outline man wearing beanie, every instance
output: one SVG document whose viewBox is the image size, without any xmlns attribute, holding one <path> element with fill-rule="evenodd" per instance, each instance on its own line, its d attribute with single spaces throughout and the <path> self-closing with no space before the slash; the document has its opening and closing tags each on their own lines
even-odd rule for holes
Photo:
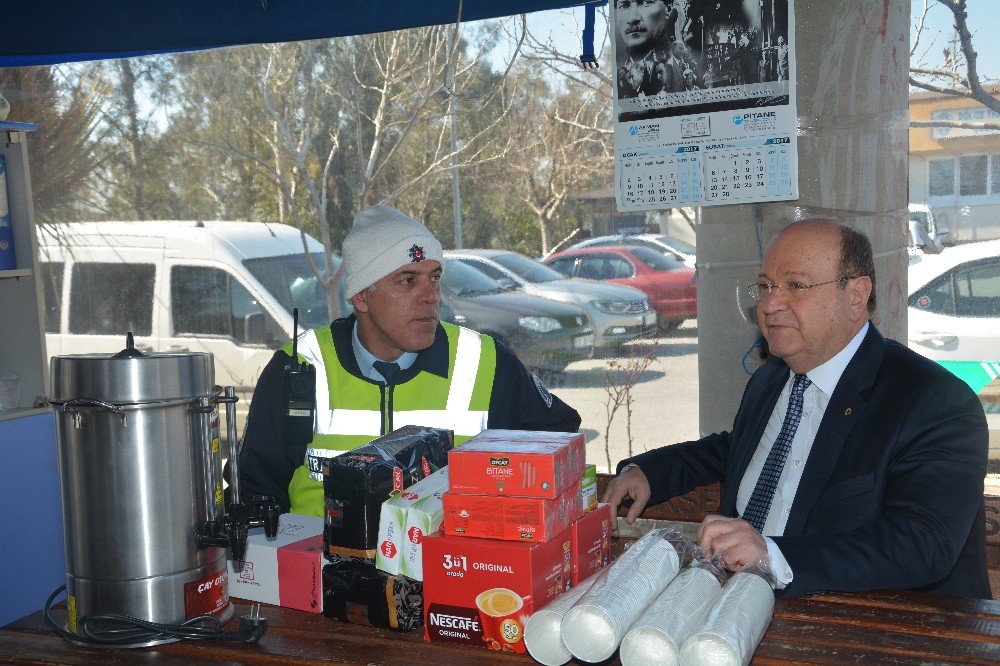
<svg viewBox="0 0 1000 666">
<path fill-rule="evenodd" d="M 439 321 L 440 279 L 443 268 L 442 245 L 421 223 L 390 207 L 378 205 L 360 212 L 343 244 L 344 286 L 355 313 L 298 337 L 298 357 L 316 368 L 316 410 L 311 438 L 285 431 L 284 419 L 287 408 L 283 374 L 291 361 L 291 343 L 277 351 L 262 373 L 254 393 L 240 456 L 241 485 L 248 496 L 267 495 L 276 498 L 284 511 L 319 516 L 323 514 L 322 460 L 358 447 L 405 424 L 453 429 L 457 445 L 486 428 L 562 431 L 576 431 L 581 423 L 578 413 L 547 391 L 506 345 L 487 335 Z"/>
</svg>

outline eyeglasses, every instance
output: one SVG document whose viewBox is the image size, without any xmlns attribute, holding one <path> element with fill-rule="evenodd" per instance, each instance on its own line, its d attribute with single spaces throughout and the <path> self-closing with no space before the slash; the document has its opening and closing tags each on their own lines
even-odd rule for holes
<svg viewBox="0 0 1000 666">
<path fill-rule="evenodd" d="M 759 302 L 772 295 L 776 291 L 782 295 L 789 301 L 795 301 L 804 297 L 810 289 L 828 284 L 838 283 L 842 287 L 848 280 L 865 276 L 849 275 L 833 280 L 811 284 L 807 284 L 797 281 L 791 281 L 775 284 L 762 279 L 747 286 L 747 292 L 752 301 Z"/>
</svg>

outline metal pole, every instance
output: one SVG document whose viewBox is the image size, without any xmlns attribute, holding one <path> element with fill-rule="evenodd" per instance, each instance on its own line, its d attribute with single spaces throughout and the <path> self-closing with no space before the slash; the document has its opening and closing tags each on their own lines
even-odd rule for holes
<svg viewBox="0 0 1000 666">
<path fill-rule="evenodd" d="M 235 404 L 236 400 L 234 387 L 228 386 L 223 390 L 227 399 L 225 403 L 225 410 L 227 426 L 228 452 L 231 473 L 229 483 L 231 491 L 231 502 L 234 506 L 241 502 L 240 491 L 239 458 L 239 450 L 237 438 L 237 428 L 235 414 Z"/>
<path fill-rule="evenodd" d="M 450 44 L 449 51 L 449 62 L 446 71 L 446 86 L 449 96 L 449 117 L 451 140 L 451 174 L 453 186 L 454 238 L 455 249 L 463 249 L 461 200 L 460 183 L 458 169 L 458 144 L 456 122 L 456 99 L 454 86 L 455 58 L 456 54 L 452 52 Z M 457 38 L 457 31 L 452 33 L 452 39 Z"/>
</svg>

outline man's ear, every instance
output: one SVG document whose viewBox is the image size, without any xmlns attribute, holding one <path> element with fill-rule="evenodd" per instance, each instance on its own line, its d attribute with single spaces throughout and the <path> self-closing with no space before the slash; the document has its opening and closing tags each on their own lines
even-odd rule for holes
<svg viewBox="0 0 1000 666">
<path fill-rule="evenodd" d="M 867 306 L 868 300 L 873 288 L 872 280 L 867 276 L 862 276 L 849 281 L 849 286 L 851 298 L 850 304 L 852 309 L 858 316 L 867 315 Z"/>
<path fill-rule="evenodd" d="M 356 312 L 368 312 L 367 296 L 368 294 L 367 290 L 363 290 L 355 295 L 350 300 Z"/>
</svg>

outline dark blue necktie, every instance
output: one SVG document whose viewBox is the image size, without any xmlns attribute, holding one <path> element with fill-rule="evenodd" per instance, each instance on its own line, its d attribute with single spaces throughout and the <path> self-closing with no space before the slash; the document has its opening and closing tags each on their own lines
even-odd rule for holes
<svg viewBox="0 0 1000 666">
<path fill-rule="evenodd" d="M 379 360 L 375 360 L 373 364 L 374 369 L 380 373 L 384 379 L 387 385 L 395 385 L 395 380 L 397 375 L 401 370 L 399 365 L 394 362 L 387 362 Z"/>
<path fill-rule="evenodd" d="M 763 530 L 778 483 L 791 445 L 801 418 L 803 407 L 803 393 L 811 383 L 805 374 L 796 374 L 785 417 L 780 431 L 767 457 L 750 499 L 744 512 L 743 519 L 749 523 L 759 531 Z"/>
</svg>

